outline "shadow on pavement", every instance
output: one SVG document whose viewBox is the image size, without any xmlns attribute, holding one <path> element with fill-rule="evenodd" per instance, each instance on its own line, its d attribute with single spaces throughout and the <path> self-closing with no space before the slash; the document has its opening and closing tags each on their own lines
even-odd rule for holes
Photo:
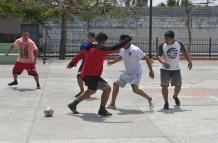
<svg viewBox="0 0 218 143">
<path fill-rule="evenodd" d="M 167 114 L 173 114 L 177 112 L 182 112 L 191 111 L 193 110 L 187 110 L 181 109 L 181 107 L 174 106 L 174 108 L 171 108 L 168 110 L 161 109 L 156 112 L 159 112 Z"/>
<path fill-rule="evenodd" d="M 107 118 L 111 118 L 109 117 L 103 117 L 98 115 L 94 113 L 82 113 L 78 114 L 68 113 L 69 116 L 77 117 L 82 119 L 82 120 L 90 122 L 105 123 L 118 123 L 116 124 L 125 123 L 132 123 L 132 121 L 118 121 L 114 122 L 110 121 L 106 121 Z"/>
<path fill-rule="evenodd" d="M 25 92 L 32 91 L 36 91 L 36 89 L 34 89 L 22 88 L 12 87 L 12 91 L 13 90 L 21 92 Z"/>
<path fill-rule="evenodd" d="M 118 115 L 125 115 L 134 114 L 132 115 L 137 114 L 143 114 L 145 113 L 139 110 L 131 109 L 117 109 L 115 110 L 119 111 Z"/>
</svg>

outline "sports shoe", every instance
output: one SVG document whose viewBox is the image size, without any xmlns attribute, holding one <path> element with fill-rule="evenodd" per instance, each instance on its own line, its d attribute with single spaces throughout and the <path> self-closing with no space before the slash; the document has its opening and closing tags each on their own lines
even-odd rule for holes
<svg viewBox="0 0 218 143">
<path fill-rule="evenodd" d="M 167 101 L 164 106 L 164 110 L 169 110 L 169 103 Z"/>
<path fill-rule="evenodd" d="M 14 82 L 8 83 L 8 86 L 18 85 L 18 82 L 16 81 L 12 81 Z"/>
<path fill-rule="evenodd" d="M 109 104 L 107 107 L 107 109 L 111 109 L 116 110 L 116 106 L 114 105 Z"/>
<path fill-rule="evenodd" d="M 41 89 L 41 88 L 40 84 L 37 84 L 37 89 Z"/>
<path fill-rule="evenodd" d="M 74 96 L 77 97 L 83 92 L 79 92 L 79 93 Z"/>
<path fill-rule="evenodd" d="M 98 114 L 98 115 L 103 116 L 112 116 L 112 113 L 109 112 L 105 109 L 99 109 Z"/>
<path fill-rule="evenodd" d="M 173 96 L 174 99 L 177 106 L 180 106 L 180 101 L 178 97 Z"/>
<path fill-rule="evenodd" d="M 154 105 L 152 101 L 153 100 L 149 101 L 149 109 L 153 109 L 154 107 Z"/>
<path fill-rule="evenodd" d="M 79 114 L 79 113 L 76 109 L 76 105 L 73 103 L 72 103 L 68 105 L 69 109 L 74 113 L 72 114 Z"/>
</svg>

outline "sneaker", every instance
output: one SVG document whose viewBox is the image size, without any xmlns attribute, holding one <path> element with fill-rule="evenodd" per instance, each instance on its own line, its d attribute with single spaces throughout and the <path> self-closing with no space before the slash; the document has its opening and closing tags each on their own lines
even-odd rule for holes
<svg viewBox="0 0 218 143">
<path fill-rule="evenodd" d="M 149 101 L 149 109 L 153 109 L 154 107 L 154 105 L 152 101 L 153 100 Z"/>
<path fill-rule="evenodd" d="M 18 85 L 18 82 L 16 81 L 14 81 L 10 83 L 9 82 L 8 86 Z"/>
<path fill-rule="evenodd" d="M 167 103 L 169 102 L 165 103 L 164 108 L 164 110 L 169 110 L 169 103 Z"/>
<path fill-rule="evenodd" d="M 116 106 L 114 105 L 109 104 L 107 107 L 107 109 L 111 109 L 116 110 Z"/>
<path fill-rule="evenodd" d="M 79 93 L 74 96 L 77 97 L 83 92 L 79 92 Z"/>
<path fill-rule="evenodd" d="M 41 88 L 40 84 L 37 84 L 37 88 L 35 89 L 41 89 Z"/>
<path fill-rule="evenodd" d="M 177 106 L 180 106 L 180 101 L 178 97 L 173 96 L 174 99 Z"/>
<path fill-rule="evenodd" d="M 112 116 L 112 113 L 109 112 L 105 109 L 101 110 L 99 110 L 98 113 L 98 115 L 103 116 Z"/>
<path fill-rule="evenodd" d="M 69 109 L 74 113 L 72 114 L 79 114 L 79 113 L 76 109 L 76 105 L 73 103 L 72 103 L 68 105 Z"/>
</svg>

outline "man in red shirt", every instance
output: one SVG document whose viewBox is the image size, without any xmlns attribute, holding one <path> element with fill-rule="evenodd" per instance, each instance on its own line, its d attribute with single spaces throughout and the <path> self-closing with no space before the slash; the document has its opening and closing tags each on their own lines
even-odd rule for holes
<svg viewBox="0 0 218 143">
<path fill-rule="evenodd" d="M 16 40 L 11 46 L 8 51 L 5 55 L 6 56 L 15 48 L 19 48 L 19 56 L 17 59 L 13 69 L 13 73 L 14 81 L 8 84 L 8 86 L 18 85 L 17 78 L 17 76 L 23 72 L 25 70 L 27 71 L 29 75 L 34 76 L 37 86 L 37 89 L 40 89 L 39 79 L 38 74 L 36 70 L 35 64 L 36 64 L 38 52 L 38 49 L 34 42 L 29 38 L 29 34 L 26 30 L 22 33 L 22 37 Z"/>
<path fill-rule="evenodd" d="M 71 62 L 68 64 L 67 68 L 71 68 L 77 64 L 80 59 L 84 58 L 85 60 L 81 73 L 81 77 L 82 77 L 88 89 L 84 92 L 76 99 L 70 104 L 68 106 L 70 109 L 74 114 L 78 114 L 79 113 L 76 109 L 78 103 L 82 101 L 92 95 L 99 89 L 103 91 L 101 98 L 101 103 L 100 108 L 98 112 L 98 115 L 105 116 L 111 116 L 112 114 L 108 112 L 105 108 L 107 102 L 111 91 L 111 88 L 109 84 L 102 78 L 101 77 L 103 69 L 103 63 L 106 55 L 113 53 L 113 52 L 118 50 L 124 46 L 127 43 L 133 39 L 130 37 L 118 44 L 114 46 L 110 47 L 105 47 L 106 42 L 108 39 L 107 35 L 103 33 L 99 33 L 96 38 L 97 44 L 90 45 L 90 46 L 87 50 L 85 49 L 78 53 L 75 58 L 73 58 Z"/>
</svg>

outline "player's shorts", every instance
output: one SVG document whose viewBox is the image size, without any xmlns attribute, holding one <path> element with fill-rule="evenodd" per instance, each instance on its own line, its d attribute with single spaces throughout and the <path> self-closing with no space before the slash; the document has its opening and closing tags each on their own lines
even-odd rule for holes
<svg viewBox="0 0 218 143">
<path fill-rule="evenodd" d="M 180 70 L 176 70 L 170 71 L 172 70 L 166 70 L 162 69 L 160 70 L 161 86 L 169 86 L 169 82 L 171 81 L 171 86 L 180 86 L 182 85 L 182 81 L 181 74 Z"/>
<path fill-rule="evenodd" d="M 29 75 L 34 76 L 38 76 L 38 74 L 36 70 L 35 64 L 31 63 L 26 63 L 16 62 L 13 69 L 13 74 L 19 74 L 17 75 L 21 74 L 25 69 L 27 71 Z"/>
<path fill-rule="evenodd" d="M 125 70 L 120 76 L 116 83 L 120 86 L 118 87 L 126 87 L 124 86 L 128 83 L 131 85 L 139 85 L 142 74 L 142 71 L 138 71 L 133 74 L 128 74 Z"/>
<path fill-rule="evenodd" d="M 83 78 L 83 80 L 85 84 L 88 88 L 89 89 L 95 91 L 99 89 L 102 90 L 106 87 L 105 86 L 109 85 L 108 84 L 104 79 L 98 76 L 87 76 Z"/>
</svg>

